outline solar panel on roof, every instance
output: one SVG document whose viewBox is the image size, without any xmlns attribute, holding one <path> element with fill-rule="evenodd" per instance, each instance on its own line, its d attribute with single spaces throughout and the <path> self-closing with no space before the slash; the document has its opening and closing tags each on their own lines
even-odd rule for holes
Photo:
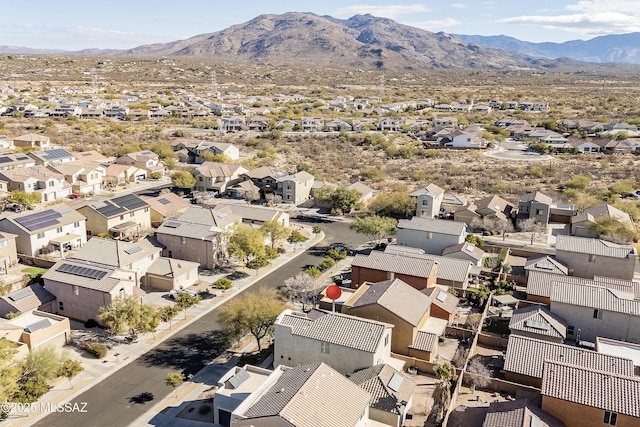
<svg viewBox="0 0 640 427">
<path fill-rule="evenodd" d="M 28 230 L 32 231 L 51 226 L 59 224 L 58 218 L 62 216 L 60 213 L 52 209 L 15 218 L 14 220 L 23 227 Z"/>
<path fill-rule="evenodd" d="M 11 158 L 5 157 L 0 157 L 0 163 L 6 163 L 14 161 Z"/>
<path fill-rule="evenodd" d="M 249 374 L 246 370 L 242 369 L 237 373 L 235 375 L 228 379 L 228 382 L 233 386 L 231 387 L 236 388 L 239 386 L 245 381 L 250 378 Z"/>
<path fill-rule="evenodd" d="M 526 320 L 525 322 L 525 326 L 532 328 L 541 330 L 546 331 L 548 331 L 550 327 L 548 323 L 538 321 L 530 320 Z"/>
<path fill-rule="evenodd" d="M 58 211 L 60 214 L 64 214 L 72 212 L 71 211 L 71 209 L 67 207 L 62 207 L 58 209 Z"/>
<path fill-rule="evenodd" d="M 158 202 L 164 205 L 169 204 L 170 202 L 169 200 L 165 198 L 160 198 L 162 199 L 158 199 Z"/>
<path fill-rule="evenodd" d="M 15 159 L 20 160 L 25 160 L 29 159 L 29 157 L 25 155 L 17 155 L 16 154 Z"/>
<path fill-rule="evenodd" d="M 440 290 L 438 294 L 436 297 L 437 300 L 441 302 L 445 302 L 445 301 L 447 297 L 447 292 L 441 291 Z"/>
<path fill-rule="evenodd" d="M 38 330 L 46 328 L 50 326 L 51 324 L 49 320 L 47 319 L 43 319 L 27 326 L 25 329 L 26 332 L 32 333 Z"/>
<path fill-rule="evenodd" d="M 398 391 L 401 386 L 404 379 L 400 374 L 394 373 L 391 378 L 388 384 L 388 387 L 395 392 L 399 392 Z"/>
<path fill-rule="evenodd" d="M 99 280 L 106 276 L 108 272 L 103 270 L 100 270 L 92 268 L 69 264 L 64 263 L 56 268 L 56 272 L 57 271 L 77 276 L 84 277 L 92 279 Z"/>
<path fill-rule="evenodd" d="M 138 252 L 142 251 L 142 248 L 138 246 L 133 246 L 133 247 L 126 249 L 125 252 L 126 253 L 130 255 L 134 254 Z"/>
<path fill-rule="evenodd" d="M 147 205 L 147 203 L 138 197 L 132 194 L 122 196 L 112 199 L 113 203 L 130 210 L 136 209 Z"/>
<path fill-rule="evenodd" d="M 32 295 L 32 291 L 28 288 L 24 288 L 8 296 L 12 301 L 17 301 Z"/>
<path fill-rule="evenodd" d="M 72 156 L 67 150 L 63 149 L 51 149 L 53 150 L 48 150 L 43 152 L 42 157 L 46 159 L 47 160 L 51 160 L 63 158 Z"/>
</svg>

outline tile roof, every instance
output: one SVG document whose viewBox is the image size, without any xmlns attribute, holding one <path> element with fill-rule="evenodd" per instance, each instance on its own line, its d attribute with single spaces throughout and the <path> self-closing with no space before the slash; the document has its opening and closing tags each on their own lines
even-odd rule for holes
<svg viewBox="0 0 640 427">
<path fill-rule="evenodd" d="M 631 255 L 635 256 L 635 249 L 628 246 L 624 246 L 598 239 L 561 235 L 557 235 L 556 250 L 561 251 L 574 252 L 602 256 L 617 258 L 626 258 Z"/>
<path fill-rule="evenodd" d="M 461 235 L 465 233 L 466 229 L 466 225 L 465 223 L 447 220 L 414 217 L 410 220 L 402 219 L 398 222 L 398 229 L 403 229 L 429 232 L 441 234 L 456 235 Z"/>
<path fill-rule="evenodd" d="M 563 339 L 566 338 L 566 322 L 560 317 L 552 313 L 545 307 L 533 305 L 525 308 L 514 310 L 509 323 L 509 329 L 512 331 L 519 331 Z"/>
<path fill-rule="evenodd" d="M 459 303 L 460 299 L 439 286 L 425 288 L 419 291 L 431 297 L 432 305 L 438 306 L 445 311 L 449 313 L 454 313 Z"/>
<path fill-rule="evenodd" d="M 115 276 L 118 270 L 112 267 L 98 267 L 93 264 L 84 262 L 67 259 L 60 261 L 55 264 L 46 272 L 42 276 L 46 287 L 47 279 L 69 285 L 76 285 L 80 287 L 86 288 L 103 292 L 109 292 L 121 284 L 121 279 Z M 58 270 L 63 264 L 67 264 L 97 270 L 106 274 L 100 279 L 93 279 L 69 273 L 63 272 Z M 126 272 L 130 274 L 134 273 Z"/>
<path fill-rule="evenodd" d="M 626 292 L 634 293 L 636 297 L 640 296 L 640 283 L 619 279 L 606 278 L 595 275 L 593 280 L 574 276 L 568 276 L 543 272 L 536 270 L 530 270 L 527 285 L 527 294 L 532 295 L 550 297 L 551 293 L 552 285 L 557 282 L 562 283 L 585 284 L 599 285 Z"/>
<path fill-rule="evenodd" d="M 486 251 L 484 251 L 473 244 L 468 242 L 464 242 L 462 243 L 450 246 L 444 249 L 442 253 L 443 256 L 461 252 L 478 261 L 482 259 Z"/>
<path fill-rule="evenodd" d="M 431 183 L 425 187 L 418 188 L 408 195 L 412 197 L 417 197 L 423 195 L 430 195 L 435 198 L 439 197 L 439 196 L 444 194 L 444 190 L 436 185 Z"/>
<path fill-rule="evenodd" d="M 435 264 L 432 260 L 425 258 L 412 257 L 390 253 L 377 251 L 373 251 L 368 255 L 360 254 L 356 254 L 352 263 L 352 267 L 359 267 L 382 271 L 392 272 L 398 274 L 402 274 L 410 276 L 427 278 L 431 276 Z"/>
<path fill-rule="evenodd" d="M 35 283 L 33 285 L 23 288 L 0 297 L 5 303 L 14 308 L 16 312 L 20 312 L 22 313 L 33 310 L 48 302 L 55 300 L 55 296 L 45 289 L 42 285 Z M 1 316 L 7 313 L 0 313 Z"/>
<path fill-rule="evenodd" d="M 371 353 L 375 352 L 383 338 L 386 331 L 394 326 L 388 324 L 358 317 L 314 309 L 309 313 L 296 313 L 286 310 L 279 319 L 279 324 L 291 327 L 292 334 L 330 343 Z"/>
<path fill-rule="evenodd" d="M 431 304 L 431 299 L 425 294 L 421 292 L 399 279 L 390 280 L 366 285 L 369 288 L 353 303 L 352 307 L 360 307 L 377 304 L 412 325 L 417 326 L 428 312 Z"/>
<path fill-rule="evenodd" d="M 426 260 L 431 260 L 437 264 L 436 274 L 436 278 L 461 283 L 466 283 L 472 266 L 470 261 L 449 257 L 421 253 L 414 251 L 407 250 L 408 248 L 395 245 L 388 245 L 384 253 Z"/>
<path fill-rule="evenodd" d="M 181 237 L 206 240 L 211 241 L 217 239 L 220 234 L 225 231 L 213 225 L 210 225 L 194 223 L 178 220 L 167 220 L 162 223 L 156 231 L 156 234 L 161 235 L 169 235 Z"/>
<path fill-rule="evenodd" d="M 629 214 L 609 204 L 602 204 L 604 205 L 595 206 L 588 208 L 582 213 L 572 217 L 570 222 L 573 224 L 580 223 L 586 221 L 595 221 L 602 218 L 610 217 L 620 222 L 627 224 L 631 229 L 635 228 Z"/>
<path fill-rule="evenodd" d="M 534 404 L 525 399 L 518 399 L 518 400 L 502 402 L 494 402 L 490 403 L 485 420 L 481 427 L 530 427 L 534 426 L 543 427 L 564 427 L 564 424 L 542 410 Z"/>
<path fill-rule="evenodd" d="M 176 278 L 187 272 L 198 268 L 200 264 L 199 263 L 163 257 L 158 257 L 147 270 L 147 274 Z"/>
<path fill-rule="evenodd" d="M 519 202 L 527 203 L 530 202 L 537 202 L 546 204 L 551 205 L 552 203 L 552 198 L 538 191 L 530 192 L 522 196 L 519 200 Z"/>
<path fill-rule="evenodd" d="M 65 204 L 54 205 L 50 208 L 35 212 L 29 211 L 11 217 L 3 218 L 10 222 L 17 227 L 22 230 L 27 234 L 34 235 L 46 230 L 56 229 L 56 228 L 86 220 L 85 216 L 76 211 Z M 39 217 L 43 221 L 37 221 Z M 51 220 L 44 220 L 45 217 Z"/>
<path fill-rule="evenodd" d="M 158 254 L 164 247 L 152 238 L 147 238 L 141 239 L 135 242 L 129 242 L 121 240 L 92 237 L 85 245 L 80 248 L 72 255 L 72 259 L 108 266 L 123 268 L 132 263 L 149 257 L 152 254 Z"/>
<path fill-rule="evenodd" d="M 542 395 L 586 406 L 626 415 L 631 417 L 640 418 L 640 378 L 629 375 L 616 375 L 609 372 L 557 361 L 547 361 L 544 365 L 544 373 L 541 391 Z"/>
<path fill-rule="evenodd" d="M 134 194 L 129 194 L 117 197 L 100 201 L 86 205 L 106 218 L 111 218 L 123 215 L 125 213 L 131 212 L 149 206 L 144 200 Z"/>
<path fill-rule="evenodd" d="M 554 258 L 548 255 L 544 255 L 539 257 L 527 259 L 525 266 L 525 270 L 531 271 L 533 270 L 540 271 L 548 273 L 557 274 L 568 275 L 568 267 L 558 261 Z"/>
<path fill-rule="evenodd" d="M 516 335 L 510 335 L 508 343 L 503 370 L 535 378 L 543 378 L 543 364 L 545 360 L 561 361 L 576 364 L 590 368 L 608 371 L 617 375 L 633 375 L 634 371 L 633 362 L 629 359 L 609 355 L 573 346 Z"/>
<path fill-rule="evenodd" d="M 629 314 L 635 316 L 640 316 L 640 300 L 635 299 L 633 292 L 624 291 L 607 287 L 606 284 L 589 284 L 565 283 L 559 281 L 553 283 L 550 296 L 552 307 L 554 302 L 567 304 L 621 313 Z"/>
<path fill-rule="evenodd" d="M 177 216 L 187 210 L 192 205 L 189 201 L 171 192 L 170 192 L 153 197 L 147 196 L 140 196 L 153 210 L 165 218 Z"/>
<path fill-rule="evenodd" d="M 273 385 L 263 392 L 258 398 L 242 415 L 248 418 L 281 417 L 290 425 L 294 427 L 353 427 L 358 426 L 371 398 L 370 394 L 356 385 L 324 363 L 310 365 L 306 365 L 285 369 Z"/>
<path fill-rule="evenodd" d="M 231 178 L 240 174 L 248 172 L 249 170 L 240 165 L 215 162 L 204 162 L 194 170 L 199 173 L 212 178 L 221 177 L 227 177 Z"/>
<path fill-rule="evenodd" d="M 396 414 L 404 414 L 405 407 L 410 400 L 416 387 L 416 383 L 404 374 L 397 370 L 386 364 L 380 364 L 353 373 L 349 378 L 353 382 L 361 388 L 371 394 L 370 407 Z"/>
<path fill-rule="evenodd" d="M 438 338 L 435 334 L 423 331 L 418 331 L 413 342 L 408 348 L 429 352 L 434 352 L 435 348 Z"/>
</svg>

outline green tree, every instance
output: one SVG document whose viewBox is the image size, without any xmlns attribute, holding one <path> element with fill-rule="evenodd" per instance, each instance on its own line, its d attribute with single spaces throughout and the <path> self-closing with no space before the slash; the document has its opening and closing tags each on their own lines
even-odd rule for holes
<svg viewBox="0 0 640 427">
<path fill-rule="evenodd" d="M 322 274 L 322 272 L 318 267 L 314 266 L 309 266 L 303 271 L 307 274 L 313 278 L 317 278 L 321 276 Z"/>
<path fill-rule="evenodd" d="M 259 350 L 261 350 L 261 340 L 267 336 L 273 333 L 274 323 L 278 315 L 285 309 L 286 305 L 284 301 L 280 298 L 275 289 L 261 288 L 256 292 L 246 292 L 233 299 L 221 307 L 218 316 L 218 320 L 225 330 L 232 336 L 238 337 L 249 332 L 255 338 Z"/>
<path fill-rule="evenodd" d="M 0 338 L 0 403 L 8 401 L 18 388 L 17 383 L 20 373 L 20 369 L 16 366 L 12 364 L 14 356 L 17 352 L 16 346 L 11 342 L 5 338 Z"/>
<path fill-rule="evenodd" d="M 198 295 L 192 295 L 186 292 L 180 292 L 176 295 L 174 305 L 184 312 L 184 316 L 186 320 L 187 312 L 188 308 L 199 303 L 201 301 L 201 297 Z"/>
<path fill-rule="evenodd" d="M 136 337 L 140 333 L 155 332 L 161 320 L 161 315 L 159 309 L 151 305 L 141 304 L 139 300 L 132 296 L 124 296 L 126 297 L 114 299 L 108 306 L 100 308 L 98 312 L 98 319 L 109 331 L 115 335 L 121 335 L 128 327 L 132 337 Z"/>
<path fill-rule="evenodd" d="M 59 372 L 63 362 L 61 355 L 56 351 L 54 347 L 49 346 L 31 351 L 27 356 L 22 364 L 22 371 L 21 382 L 41 381 L 46 383 L 58 377 Z"/>
<path fill-rule="evenodd" d="M 262 231 L 266 237 L 270 239 L 271 248 L 274 248 L 277 243 L 282 240 L 290 236 L 290 232 L 288 228 L 280 222 L 276 220 L 270 220 L 263 223 L 262 227 Z"/>
<path fill-rule="evenodd" d="M 328 256 L 324 258 L 323 258 L 318 267 L 322 270 L 327 270 L 334 266 L 335 264 L 335 260 Z"/>
<path fill-rule="evenodd" d="M 171 175 L 171 179 L 174 186 L 181 189 L 191 189 L 196 185 L 196 181 L 192 174 L 186 171 L 177 171 Z"/>
<path fill-rule="evenodd" d="M 609 216 L 600 218 L 588 224 L 587 228 L 592 236 L 616 243 L 631 243 L 636 235 L 632 229 L 626 224 L 612 217 Z"/>
<path fill-rule="evenodd" d="M 483 246 L 484 244 L 484 242 L 482 238 L 473 234 L 468 234 L 465 239 L 465 241 L 473 244 L 476 246 Z"/>
<path fill-rule="evenodd" d="M 348 189 L 344 187 L 323 186 L 314 193 L 314 197 L 319 203 L 328 204 L 330 205 L 332 209 L 341 213 L 349 213 L 354 209 L 358 209 L 361 205 L 360 201 L 362 194 L 358 191 L 354 189 Z"/>
<path fill-rule="evenodd" d="M 262 232 L 244 224 L 240 224 L 234 229 L 229 238 L 228 250 L 229 254 L 243 261 L 247 264 L 254 258 L 265 256 L 264 237 Z"/>
<path fill-rule="evenodd" d="M 225 290 L 230 289 L 233 287 L 233 281 L 225 277 L 222 277 L 215 281 L 213 284 L 216 288 L 217 289 Z"/>
<path fill-rule="evenodd" d="M 73 387 L 73 383 L 70 380 L 84 370 L 80 361 L 73 359 L 68 358 L 64 358 L 60 366 L 58 371 L 57 376 L 67 378 L 71 386 Z"/>
<path fill-rule="evenodd" d="M 184 374 L 180 372 L 171 372 L 165 377 L 164 382 L 167 386 L 173 387 L 176 397 L 177 395 L 177 388 L 181 386 L 184 382 L 185 378 Z"/>
<path fill-rule="evenodd" d="M 289 243 L 294 245 L 294 249 L 296 247 L 298 243 L 301 243 L 306 241 L 307 239 L 301 232 L 297 230 L 292 230 L 287 240 Z"/>
<path fill-rule="evenodd" d="M 397 220 L 387 217 L 383 217 L 376 215 L 372 215 L 362 218 L 358 218 L 351 223 L 351 228 L 358 233 L 365 235 L 378 246 L 385 237 L 395 234 L 397 227 Z"/>
<path fill-rule="evenodd" d="M 35 192 L 29 193 L 22 191 L 17 190 L 11 192 L 7 197 L 8 201 L 22 206 L 26 208 L 31 208 L 35 204 L 40 203 L 41 199 L 41 195 Z"/>
<path fill-rule="evenodd" d="M 173 328 L 172 327 L 172 321 L 174 317 L 178 314 L 179 310 L 175 305 L 167 305 L 160 308 L 159 316 L 160 314 L 160 319 L 165 322 L 169 322 L 169 329 Z"/>
</svg>

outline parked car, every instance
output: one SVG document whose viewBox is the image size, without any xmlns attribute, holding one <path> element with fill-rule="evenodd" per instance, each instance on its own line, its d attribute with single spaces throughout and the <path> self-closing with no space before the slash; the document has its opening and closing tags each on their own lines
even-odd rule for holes
<svg viewBox="0 0 640 427">
<path fill-rule="evenodd" d="M 82 197 L 82 195 L 75 193 L 73 193 L 69 195 L 68 198 L 73 199 L 81 199 Z"/>
<path fill-rule="evenodd" d="M 198 293 L 192 290 L 186 289 L 172 289 L 169 293 L 169 297 L 173 299 L 177 297 L 179 293 L 186 293 L 193 297 L 197 297 Z"/>
</svg>

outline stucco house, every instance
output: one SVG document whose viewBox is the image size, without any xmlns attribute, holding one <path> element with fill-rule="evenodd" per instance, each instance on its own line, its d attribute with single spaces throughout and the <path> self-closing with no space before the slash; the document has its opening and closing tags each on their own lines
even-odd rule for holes
<svg viewBox="0 0 640 427">
<path fill-rule="evenodd" d="M 283 203 L 298 205 L 303 203 L 308 200 L 309 200 L 312 187 L 315 179 L 313 175 L 305 171 L 301 171 L 296 173 L 277 178 L 277 192 L 281 194 Z"/>
<path fill-rule="evenodd" d="M 544 427 L 566 427 L 563 423 L 545 412 L 534 403 L 528 399 L 515 399 L 517 400 L 502 402 L 490 402 L 482 427 L 525 427 L 529 426 Z"/>
<path fill-rule="evenodd" d="M 567 332 L 567 326 L 566 321 L 559 316 L 554 314 L 547 308 L 541 305 L 531 305 L 531 306 L 514 310 L 509 322 L 509 328 L 512 335 L 520 335 L 537 339 L 546 340 L 560 344 L 564 343 Z"/>
<path fill-rule="evenodd" d="M 432 183 L 423 188 L 420 188 L 410 193 L 409 196 L 417 198 L 416 211 L 416 216 L 422 218 L 427 218 L 432 219 L 439 216 L 442 202 L 444 198 L 444 190 L 436 185 Z"/>
<path fill-rule="evenodd" d="M 61 251 L 60 255 L 64 257 L 64 252 L 68 250 L 78 248 L 86 243 L 86 221 L 84 216 L 63 204 L 59 204 L 38 212 L 20 214 L 0 219 L 0 230 L 15 235 L 16 248 L 18 253 L 30 256 L 36 256 L 57 250 Z"/>
<path fill-rule="evenodd" d="M 20 147 L 37 148 L 41 150 L 46 150 L 51 148 L 50 138 L 44 135 L 40 134 L 36 134 L 30 133 L 13 138 L 13 143 L 16 147 Z"/>
<path fill-rule="evenodd" d="M 640 424 L 640 377 L 630 375 L 613 375 L 609 372 L 569 363 L 565 361 L 547 361 L 544 365 L 544 375 L 541 389 L 543 410 L 569 426 L 599 427 L 603 425 L 622 427 L 632 427 Z"/>
<path fill-rule="evenodd" d="M 158 155 L 151 151 L 145 150 L 146 151 L 135 152 L 126 154 L 116 159 L 115 164 L 131 166 L 134 166 L 145 171 L 147 176 L 149 176 L 153 173 L 164 175 L 164 166 L 161 162 Z"/>
<path fill-rule="evenodd" d="M 556 259 L 568 267 L 570 274 L 586 278 L 592 278 L 596 276 L 601 276 L 629 280 L 633 280 L 637 257 L 637 250 L 632 247 L 613 243 L 598 239 L 562 235 L 558 235 L 556 243 Z"/>
<path fill-rule="evenodd" d="M 214 162 L 205 162 L 190 172 L 196 180 L 195 190 L 200 191 L 213 191 L 221 194 L 225 194 L 228 188 L 242 181 L 245 178 L 241 178 L 242 175 L 247 173 L 248 169 L 240 165 Z"/>
<path fill-rule="evenodd" d="M 595 226 L 601 220 L 608 218 L 628 230 L 630 235 L 636 232 L 636 228 L 629 214 L 609 204 L 594 206 L 586 209 L 581 213 L 571 218 L 571 234 L 576 236 L 585 237 L 598 237 L 591 227 Z"/>
<path fill-rule="evenodd" d="M 45 166 L 54 165 L 73 162 L 77 160 L 74 154 L 62 148 L 55 148 L 57 149 L 42 150 L 34 151 L 27 154 L 30 157 L 35 161 L 37 165 Z"/>
<path fill-rule="evenodd" d="M 4 317 L 9 313 L 27 313 L 36 310 L 52 313 L 54 310 L 55 296 L 42 287 L 38 282 L 0 297 L 0 317 Z"/>
<path fill-rule="evenodd" d="M 153 227 L 157 227 L 163 222 L 168 219 L 174 219 L 178 217 L 188 209 L 192 205 L 189 201 L 172 192 L 168 192 L 154 196 L 140 196 L 140 198 L 148 204 L 150 209 L 150 216 L 151 224 Z"/>
<path fill-rule="evenodd" d="M 16 240 L 17 235 L 10 233 L 6 232 L 2 232 L 0 235 L 0 272 L 7 273 L 10 266 L 14 266 L 18 262 Z"/>
<path fill-rule="evenodd" d="M 445 248 L 442 253 L 442 256 L 460 259 L 471 262 L 473 264 L 478 267 L 482 267 L 482 260 L 486 252 L 471 243 L 465 242 L 458 244 Z"/>
<path fill-rule="evenodd" d="M 87 234 L 90 236 L 97 236 L 101 234 L 108 235 L 121 239 L 125 239 L 134 238 L 142 235 L 151 228 L 151 222 L 149 205 L 139 197 L 133 194 L 128 194 L 122 196 L 96 201 L 76 209 L 87 218 Z"/>
<path fill-rule="evenodd" d="M 401 246 L 407 246 L 415 248 L 419 248 L 430 254 L 440 255 L 445 248 L 464 242 L 466 237 L 466 224 L 455 221 L 414 217 L 410 220 L 401 219 L 398 224 L 397 235 L 397 244 Z"/>
<path fill-rule="evenodd" d="M 74 162 L 72 163 L 64 163 L 47 166 L 53 171 L 63 175 L 67 183 L 71 184 L 73 193 L 95 193 L 101 189 L 104 176 L 105 176 L 105 167 L 93 165 L 89 162 Z"/>
<path fill-rule="evenodd" d="M 198 273 L 199 263 L 176 259 L 163 257 L 157 257 L 147 269 L 143 281 L 144 287 L 169 291 L 173 289 L 184 289 L 194 284 L 198 279 Z"/>
<path fill-rule="evenodd" d="M 460 300 L 460 299 L 448 291 L 448 287 L 437 285 L 420 291 L 431 298 L 431 305 L 430 316 L 436 318 L 445 320 L 450 325 L 454 323 L 456 317 L 456 313 Z"/>
<path fill-rule="evenodd" d="M 307 313 L 298 312 L 287 309 L 280 314 L 275 322 L 274 367 L 282 365 L 290 365 L 294 366 L 322 362 L 347 376 L 357 370 L 383 363 L 391 363 L 391 337 L 393 325 L 353 316 L 314 309 Z"/>
<path fill-rule="evenodd" d="M 518 219 L 526 219 L 533 218 L 541 224 L 548 224 L 549 220 L 552 201 L 551 197 L 545 195 L 538 191 L 525 194 L 518 200 Z"/>
<path fill-rule="evenodd" d="M 0 171 L 0 180 L 6 181 L 8 191 L 23 191 L 29 193 L 36 193 L 40 194 L 42 202 L 50 202 L 66 198 L 71 192 L 71 185 L 66 182 L 63 175 L 55 172 L 43 166 L 33 166 L 31 167 Z"/>
<path fill-rule="evenodd" d="M 377 251 L 373 251 L 369 254 L 356 254 L 351 265 L 351 287 L 356 288 L 367 282 L 373 283 L 393 279 L 400 279 L 404 282 L 419 290 L 427 288 L 435 285 L 437 280 L 437 275 L 438 265 L 432 260 L 424 257 L 414 256 L 416 257 L 405 256 L 401 254 L 387 253 Z"/>
<path fill-rule="evenodd" d="M 33 351 L 39 349 L 47 347 L 53 347 L 56 349 L 60 349 L 70 342 L 71 336 L 70 323 L 68 318 L 60 316 L 47 312 L 36 310 L 25 312 L 17 317 L 8 320 L 0 319 L 0 334 L 3 338 L 15 343 L 24 344 L 29 351 Z M 14 360 L 20 360 L 15 357 Z"/>
</svg>

